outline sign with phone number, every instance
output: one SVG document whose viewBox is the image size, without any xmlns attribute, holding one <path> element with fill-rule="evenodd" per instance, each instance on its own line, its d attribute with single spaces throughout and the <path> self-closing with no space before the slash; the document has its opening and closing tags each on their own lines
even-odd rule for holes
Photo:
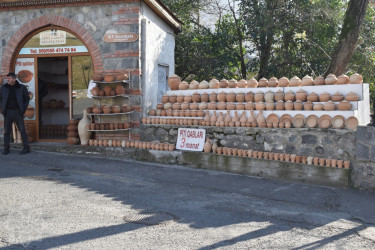
<svg viewBox="0 0 375 250">
<path fill-rule="evenodd" d="M 202 151 L 204 146 L 205 140 L 205 131 L 206 130 L 202 129 L 178 128 L 178 136 L 176 145 L 176 149 L 191 151 Z"/>
<path fill-rule="evenodd" d="M 27 55 L 34 54 L 49 54 L 68 53 L 77 53 L 88 52 L 87 48 L 84 46 L 71 46 L 63 47 L 65 46 L 61 47 L 55 47 L 35 48 L 22 48 L 19 54 Z"/>
</svg>

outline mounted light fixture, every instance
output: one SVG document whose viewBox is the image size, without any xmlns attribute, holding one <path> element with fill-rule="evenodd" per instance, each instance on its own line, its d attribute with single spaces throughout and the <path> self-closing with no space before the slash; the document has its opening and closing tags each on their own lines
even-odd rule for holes
<svg viewBox="0 0 375 250">
<path fill-rule="evenodd" d="M 51 31 L 50 35 L 52 36 L 56 36 L 57 34 L 57 29 L 54 29 L 54 27 L 52 23 L 51 25 Z"/>
</svg>

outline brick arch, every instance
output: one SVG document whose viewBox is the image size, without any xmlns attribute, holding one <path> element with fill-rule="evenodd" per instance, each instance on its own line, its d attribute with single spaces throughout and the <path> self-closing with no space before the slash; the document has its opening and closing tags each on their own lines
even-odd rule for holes
<svg viewBox="0 0 375 250">
<path fill-rule="evenodd" d="M 49 14 L 31 20 L 22 26 L 12 37 L 7 44 L 3 52 L 1 70 L 1 74 L 6 74 L 11 71 L 12 64 L 20 45 L 25 37 L 26 37 L 32 32 L 38 29 L 48 26 L 52 24 L 55 26 L 64 28 L 79 38 L 80 38 L 87 48 L 90 54 L 93 64 L 95 72 L 102 73 L 104 68 L 103 67 L 103 61 L 99 46 L 95 41 L 91 34 L 79 23 L 72 19 L 60 16 Z"/>
</svg>

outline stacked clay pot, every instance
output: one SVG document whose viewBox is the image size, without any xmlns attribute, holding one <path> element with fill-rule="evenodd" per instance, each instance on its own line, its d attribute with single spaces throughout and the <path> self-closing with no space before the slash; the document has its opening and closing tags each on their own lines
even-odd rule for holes
<svg viewBox="0 0 375 250">
<path fill-rule="evenodd" d="M 79 120 L 75 120 L 71 119 L 69 122 L 67 129 L 68 131 L 67 136 L 67 143 L 73 145 L 75 145 L 79 143 L 78 130 L 78 124 Z"/>
</svg>

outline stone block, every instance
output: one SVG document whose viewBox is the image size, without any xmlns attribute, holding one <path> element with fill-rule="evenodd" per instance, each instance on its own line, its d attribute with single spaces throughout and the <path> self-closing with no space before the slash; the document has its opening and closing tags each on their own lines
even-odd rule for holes
<svg viewBox="0 0 375 250">
<path fill-rule="evenodd" d="M 370 150 L 369 146 L 366 145 L 362 143 L 358 142 L 357 141 L 356 148 L 356 156 L 357 160 L 367 161 L 370 160 Z"/>
<path fill-rule="evenodd" d="M 317 137 L 313 135 L 309 135 L 309 134 L 307 135 L 302 135 L 302 144 L 312 144 L 312 145 L 317 143 Z"/>
<path fill-rule="evenodd" d="M 371 162 L 375 162 L 375 146 L 371 146 Z"/>
</svg>

